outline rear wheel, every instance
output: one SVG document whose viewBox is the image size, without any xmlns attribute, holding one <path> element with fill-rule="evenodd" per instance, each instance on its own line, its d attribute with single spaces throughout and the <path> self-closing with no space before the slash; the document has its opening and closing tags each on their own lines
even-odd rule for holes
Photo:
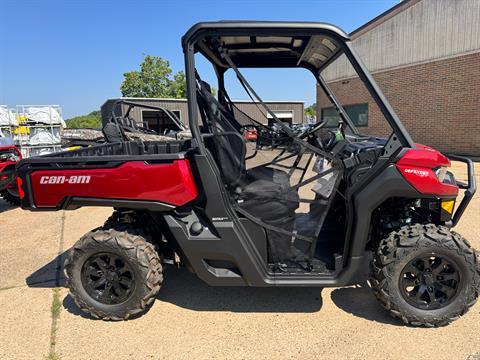
<svg viewBox="0 0 480 360">
<path fill-rule="evenodd" d="M 145 312 L 153 302 L 163 280 L 161 260 L 153 245 L 148 240 L 148 236 L 138 229 L 120 224 L 109 224 L 113 227 L 104 227 L 89 232 L 80 239 L 69 252 L 65 264 L 65 273 L 71 296 L 80 309 L 96 318 L 107 320 L 125 320 L 133 315 Z"/>
<path fill-rule="evenodd" d="M 13 188 L 8 188 L 1 191 L 0 190 L 0 195 L 5 201 L 14 206 L 19 206 L 20 204 L 20 198 L 17 190 L 12 187 Z"/>
<path fill-rule="evenodd" d="M 416 224 L 412 226 L 406 226 L 395 232 L 391 233 L 388 237 L 381 241 L 372 261 L 372 269 L 370 284 L 376 297 L 387 310 L 395 317 L 410 325 L 431 327 L 445 325 L 455 320 L 467 312 L 476 301 L 479 294 L 480 282 L 480 273 L 477 253 L 462 236 L 442 226 Z"/>
</svg>

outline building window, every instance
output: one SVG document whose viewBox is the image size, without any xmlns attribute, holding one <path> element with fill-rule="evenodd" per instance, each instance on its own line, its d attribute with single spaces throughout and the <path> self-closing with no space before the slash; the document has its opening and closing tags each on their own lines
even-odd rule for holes
<svg viewBox="0 0 480 360">
<path fill-rule="evenodd" d="M 363 104 L 347 105 L 344 108 L 347 114 L 354 124 L 356 126 L 360 127 L 364 127 L 368 126 L 368 103 Z M 340 117 L 338 113 L 334 107 L 330 107 L 326 108 L 321 108 L 321 115 L 322 121 L 327 121 L 326 127 L 337 127 Z"/>
</svg>

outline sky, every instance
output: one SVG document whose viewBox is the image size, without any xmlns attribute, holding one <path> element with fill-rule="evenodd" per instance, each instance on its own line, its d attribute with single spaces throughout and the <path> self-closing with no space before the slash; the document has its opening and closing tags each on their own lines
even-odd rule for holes
<svg viewBox="0 0 480 360">
<path fill-rule="evenodd" d="M 399 0 L 234 0 L 216 1 L 212 0 L 114 1 L 91 0 L 77 1 L 43 1 L 0 0 L 0 103 L 12 107 L 23 104 L 52 104 L 61 106 L 65 118 L 82 115 L 98 109 L 107 99 L 121 96 L 119 89 L 125 72 L 137 69 L 145 54 L 159 56 L 168 60 L 174 72 L 184 69 L 182 49 L 180 43 L 181 36 L 194 24 L 201 21 L 232 20 L 268 20 L 329 22 L 349 33 L 396 4 Z M 269 71 L 249 69 L 243 73 L 264 100 L 302 100 L 308 105 L 315 101 L 315 83 L 312 75 L 303 70 L 273 70 Z M 246 100 L 247 96 L 231 75 L 226 81 L 232 99 Z M 199 63 L 199 70 L 203 78 L 215 85 L 213 79 L 207 73 L 211 70 L 203 63 Z"/>
</svg>

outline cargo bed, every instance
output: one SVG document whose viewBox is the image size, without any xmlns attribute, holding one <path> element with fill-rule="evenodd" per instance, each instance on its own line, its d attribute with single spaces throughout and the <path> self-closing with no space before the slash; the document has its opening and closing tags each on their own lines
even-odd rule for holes
<svg viewBox="0 0 480 360">
<path fill-rule="evenodd" d="M 155 210 L 168 210 L 187 204 L 198 196 L 188 157 L 193 150 L 190 139 L 170 142 L 152 141 L 145 142 L 139 141 L 107 144 L 58 153 L 22 160 L 17 166 L 22 204 L 22 208 L 30 210 L 49 210 L 74 209 L 86 205 L 137 208 L 146 206 Z"/>
</svg>

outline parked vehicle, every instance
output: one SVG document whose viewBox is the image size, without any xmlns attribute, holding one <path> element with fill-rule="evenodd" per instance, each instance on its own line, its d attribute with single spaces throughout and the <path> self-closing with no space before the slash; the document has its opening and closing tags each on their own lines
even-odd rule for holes
<svg viewBox="0 0 480 360">
<path fill-rule="evenodd" d="M 260 128 L 257 143 L 257 147 L 261 148 L 266 147 L 271 149 L 286 148 L 290 147 L 293 143 L 292 137 L 281 127 L 276 124 L 266 127 Z"/>
<path fill-rule="evenodd" d="M 21 158 L 21 154 L 19 150 L 13 145 L 4 145 L 0 144 L 0 196 L 6 201 L 12 205 L 16 206 L 20 205 L 20 200 L 17 188 L 16 178 L 15 171 L 15 167 L 17 163 Z"/>
<path fill-rule="evenodd" d="M 65 262 L 67 285 L 76 304 L 86 313 L 105 320 L 125 319 L 143 312 L 152 304 L 163 282 L 163 267 L 170 263 L 187 267 L 206 283 L 217 286 L 306 287 L 342 286 L 353 283 L 371 256 L 370 286 L 381 304 L 393 315 L 410 325 L 439 326 L 447 324 L 466 313 L 478 297 L 480 281 L 478 254 L 461 235 L 453 231 L 476 190 L 472 161 L 455 155 L 449 158 L 464 163 L 468 170 L 468 183 L 460 183 L 448 170 L 451 160 L 434 149 L 414 143 L 408 133 L 353 49 L 348 35 L 334 26 L 319 23 L 259 22 L 229 22 L 197 23 L 181 38 L 185 57 L 190 128 L 193 138 L 173 141 L 128 141 L 124 139 L 97 146 L 24 160 L 17 166 L 24 210 L 73 210 L 83 206 L 108 206 L 116 209 L 105 225 L 84 235 L 70 250 Z M 240 68 L 301 67 L 311 71 L 339 114 L 338 127 L 327 131 L 326 139 L 315 136 L 326 124 L 321 122 L 296 134 L 276 117 L 247 81 Z M 246 167 L 246 147 L 241 125 L 235 118 L 223 79 L 226 70 L 234 71 L 241 85 L 269 115 L 299 150 L 280 149 L 271 162 L 251 168 Z M 360 134 L 321 74 L 329 63 L 342 56 L 350 63 L 383 115 L 392 133 L 386 138 Z M 218 98 L 212 95 L 210 85 L 202 80 L 195 66 L 195 54 L 203 55 L 213 66 L 218 77 Z M 311 185 L 315 198 L 300 198 L 302 188 Z M 119 124 L 111 123 L 109 131 L 120 131 Z M 462 199 L 458 199 L 459 188 L 465 189 Z"/>
<path fill-rule="evenodd" d="M 249 141 L 253 142 L 257 141 L 257 132 L 256 128 L 246 128 L 244 131 L 244 135 L 246 140 Z"/>
</svg>

